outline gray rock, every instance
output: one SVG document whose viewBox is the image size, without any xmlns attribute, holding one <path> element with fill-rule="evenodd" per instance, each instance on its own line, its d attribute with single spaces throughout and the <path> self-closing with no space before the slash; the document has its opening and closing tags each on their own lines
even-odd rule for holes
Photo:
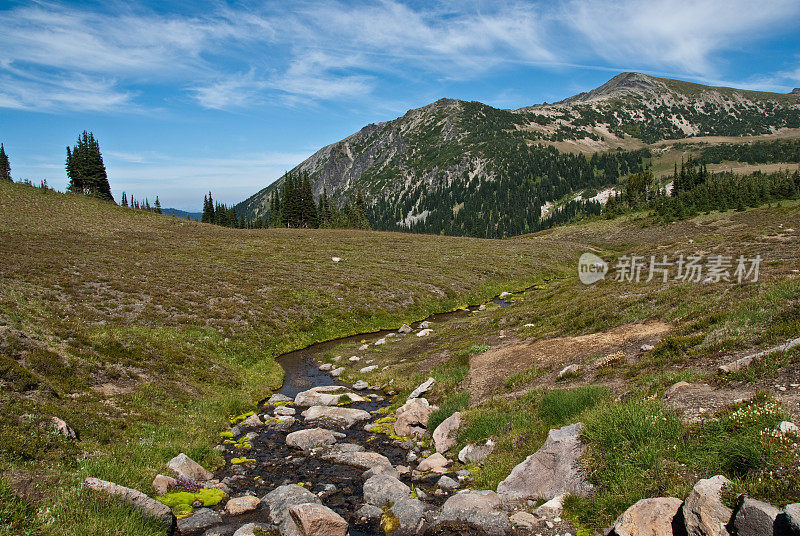
<svg viewBox="0 0 800 536">
<path fill-rule="evenodd" d="M 465 464 L 472 463 L 482 465 L 485 460 L 493 451 L 496 443 L 491 439 L 488 439 L 484 445 L 479 445 L 467 444 L 458 454 L 458 458 L 460 462 Z"/>
<path fill-rule="evenodd" d="M 431 324 L 431 322 L 429 321 L 424 321 L 419 324 L 419 328 L 422 329 L 426 329 L 430 328 Z"/>
<path fill-rule="evenodd" d="M 365 421 L 370 419 L 370 414 L 366 411 L 358 409 L 339 407 L 313 406 L 303 412 L 302 415 L 307 423 L 322 420 L 331 421 L 344 427 L 348 428 L 359 422 Z"/>
<path fill-rule="evenodd" d="M 733 523 L 737 536 L 757 536 L 772 535 L 778 516 L 782 513 L 777 508 L 769 504 L 748 497 L 744 497 L 736 511 Z"/>
<path fill-rule="evenodd" d="M 319 406 L 336 406 L 344 401 L 363 402 L 365 399 L 343 386 L 319 386 L 299 393 L 295 398 L 295 405 L 304 407 Z"/>
<path fill-rule="evenodd" d="M 794 503 L 786 506 L 784 510 L 787 520 L 790 529 L 795 536 L 800 536 L 800 503 Z"/>
<path fill-rule="evenodd" d="M 353 389 L 358 390 L 362 390 L 366 389 L 370 386 L 369 385 L 366 381 L 362 380 L 359 380 L 353 384 Z"/>
<path fill-rule="evenodd" d="M 423 329 L 416 334 L 418 338 L 419 337 L 425 337 L 431 334 L 434 331 L 431 329 L 426 329 Z"/>
<path fill-rule="evenodd" d="M 592 493 L 594 487 L 585 479 L 579 460 L 586 450 L 579 438 L 582 428 L 582 422 L 560 428 L 550 430 L 546 442 L 540 449 L 514 468 L 509 476 L 498 485 L 498 494 L 503 501 L 513 501 L 543 498 L 548 500 L 565 493 L 585 497 Z"/>
<path fill-rule="evenodd" d="M 321 504 L 320 499 L 315 495 L 306 489 L 296 484 L 291 484 L 278 487 L 269 493 L 262 498 L 262 504 L 266 507 L 271 523 L 280 527 L 281 535 L 300 534 L 290 514 L 290 508 L 308 503 Z"/>
<path fill-rule="evenodd" d="M 581 366 L 576 364 L 572 364 L 563 368 L 558 374 L 557 379 L 562 379 L 570 375 L 578 374 L 581 370 Z"/>
<path fill-rule="evenodd" d="M 534 531 L 542 522 L 542 520 L 528 512 L 520 511 L 510 516 L 509 520 L 513 526 L 526 531 Z"/>
<path fill-rule="evenodd" d="M 331 509 L 321 504 L 313 503 L 295 505 L 290 508 L 290 514 L 302 536 L 347 536 L 348 524 L 344 519 Z"/>
<path fill-rule="evenodd" d="M 271 431 L 275 431 L 282 432 L 288 431 L 298 420 L 291 416 L 278 416 L 273 419 L 268 419 L 264 424 L 267 429 Z"/>
<path fill-rule="evenodd" d="M 362 473 L 362 477 L 365 481 L 376 475 L 381 474 L 386 474 L 392 477 L 399 479 L 400 473 L 398 469 L 392 468 L 391 466 L 382 464 L 374 467 Z"/>
<path fill-rule="evenodd" d="M 156 495 L 157 496 L 166 494 L 170 486 L 175 484 L 177 480 L 171 477 L 159 474 L 154 479 L 152 483 L 153 488 Z"/>
<path fill-rule="evenodd" d="M 331 371 L 334 367 L 332 363 L 323 363 L 317 368 L 321 371 L 326 372 Z"/>
<path fill-rule="evenodd" d="M 242 426 L 251 427 L 255 427 L 260 426 L 263 424 L 260 418 L 257 414 L 253 414 L 245 419 L 240 423 Z"/>
<path fill-rule="evenodd" d="M 429 377 L 428 379 L 413 390 L 411 394 L 408 395 L 407 401 L 417 398 L 428 391 L 433 388 L 436 383 L 436 379 Z"/>
<path fill-rule="evenodd" d="M 457 489 L 461 486 L 457 481 L 447 476 L 442 476 L 437 483 L 437 487 L 443 490 L 448 491 L 452 491 Z"/>
<path fill-rule="evenodd" d="M 113 496 L 128 504 L 148 517 L 154 518 L 160 521 L 166 529 L 168 534 L 173 534 L 176 524 L 176 519 L 171 509 L 165 505 L 136 490 L 95 478 L 85 478 L 83 485 L 86 488 Z"/>
<path fill-rule="evenodd" d="M 800 430 L 797 425 L 789 421 L 782 421 L 777 425 L 775 429 L 783 435 L 790 434 L 800 435 Z"/>
<path fill-rule="evenodd" d="M 397 410 L 395 414 L 396 418 L 394 425 L 395 433 L 404 437 L 414 435 L 416 428 L 424 429 L 427 425 L 428 418 L 438 407 L 432 405 L 424 398 L 413 398 L 407 402 Z"/>
<path fill-rule="evenodd" d="M 360 369 L 360 373 L 362 374 L 366 374 L 374 371 L 378 369 L 378 365 L 369 365 L 371 366 L 367 366 Z"/>
<path fill-rule="evenodd" d="M 615 522 L 612 534 L 616 536 L 673 536 L 673 525 L 680 516 L 682 501 L 676 498 L 651 498 L 640 500 L 623 513 Z"/>
<path fill-rule="evenodd" d="M 273 404 L 281 402 L 292 402 L 293 400 L 292 398 L 286 395 L 279 393 L 274 393 L 267 401 L 268 404 Z"/>
<path fill-rule="evenodd" d="M 242 526 L 236 530 L 233 534 L 233 536 L 255 536 L 256 529 L 260 530 L 260 531 L 269 533 L 271 531 L 275 531 L 279 530 L 277 526 L 264 523 L 249 523 Z"/>
<path fill-rule="evenodd" d="M 354 467 L 366 471 L 381 466 L 389 470 L 393 469 L 390 461 L 383 455 L 373 452 L 363 452 L 363 446 L 360 451 L 354 450 L 347 448 L 339 448 L 345 445 L 337 445 L 329 451 L 321 454 L 320 459 Z"/>
<path fill-rule="evenodd" d="M 421 500 L 408 497 L 404 497 L 393 504 L 390 510 L 393 515 L 398 519 L 400 525 L 396 530 L 392 532 L 392 535 L 403 536 L 412 536 L 418 534 L 424 522 L 425 507 Z"/>
<path fill-rule="evenodd" d="M 511 525 L 507 514 L 499 509 L 500 503 L 496 493 L 489 491 L 469 491 L 452 495 L 444 504 L 440 515 L 425 534 L 435 534 L 442 529 L 469 530 L 482 534 L 487 534 L 493 536 L 500 536 L 510 533 Z"/>
<path fill-rule="evenodd" d="M 179 477 L 200 481 L 201 482 L 213 479 L 213 474 L 205 469 L 197 463 L 189 458 L 186 454 L 181 453 L 167 463 L 167 467 L 175 473 Z"/>
<path fill-rule="evenodd" d="M 409 496 L 411 491 L 409 487 L 393 476 L 385 474 L 377 474 L 368 479 L 363 486 L 363 496 L 366 503 L 381 507 L 387 504 L 396 502 L 401 499 Z"/>
<path fill-rule="evenodd" d="M 301 430 L 288 434 L 286 438 L 286 444 L 291 447 L 297 448 L 306 451 L 321 447 L 330 446 L 336 443 L 337 440 L 346 436 L 342 433 L 336 432 L 322 428 L 313 428 L 311 429 Z"/>
<path fill-rule="evenodd" d="M 246 495 L 239 497 L 233 498 L 228 501 L 225 506 L 225 511 L 230 515 L 238 515 L 255 510 L 259 506 L 260 501 L 257 497 Z"/>
<path fill-rule="evenodd" d="M 205 530 L 211 527 L 222 523 L 222 517 L 216 512 L 208 508 L 200 508 L 195 510 L 192 516 L 177 521 L 177 525 L 179 532 L 183 535 L 194 534 Z"/>
<path fill-rule="evenodd" d="M 732 510 L 724 505 L 721 500 L 721 494 L 723 487 L 730 484 L 729 480 L 720 474 L 711 478 L 698 480 L 683 505 L 683 514 L 687 531 L 689 536 L 727 536 L 729 533 L 726 527 L 732 517 Z"/>
<path fill-rule="evenodd" d="M 436 451 L 440 453 L 444 453 L 457 444 L 456 433 L 461 424 L 461 412 L 456 412 L 443 421 L 437 426 L 432 435 Z"/>
<path fill-rule="evenodd" d="M 411 327 L 407 324 L 403 324 L 399 329 L 398 332 L 401 333 L 407 334 L 412 332 L 413 331 Z"/>
<path fill-rule="evenodd" d="M 51 422 L 53 427 L 57 433 L 68 438 L 72 440 L 77 440 L 78 438 L 77 433 L 63 420 L 57 417 L 51 417 Z"/>
<path fill-rule="evenodd" d="M 383 514 L 383 510 L 373 505 L 365 504 L 355 513 L 361 518 L 371 521 L 379 520 Z"/>
<path fill-rule="evenodd" d="M 567 494 L 562 494 L 546 502 L 537 508 L 534 512 L 535 515 L 545 518 L 550 518 L 559 517 L 563 510 L 563 502 Z"/>
<path fill-rule="evenodd" d="M 421 461 L 417 467 L 417 470 L 421 472 L 429 472 L 442 473 L 446 472 L 446 469 L 452 462 L 439 453 L 435 453 Z"/>
<path fill-rule="evenodd" d="M 331 371 L 331 376 L 335 377 L 339 377 L 345 371 L 345 367 L 337 367 L 337 368 Z"/>
<path fill-rule="evenodd" d="M 292 416 L 296 414 L 296 409 L 291 407 L 285 406 L 279 406 L 274 409 L 274 416 Z"/>
</svg>

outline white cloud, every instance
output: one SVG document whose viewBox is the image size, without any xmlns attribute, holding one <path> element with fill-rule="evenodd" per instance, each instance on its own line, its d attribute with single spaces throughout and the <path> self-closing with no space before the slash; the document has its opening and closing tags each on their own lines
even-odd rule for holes
<svg viewBox="0 0 800 536">
<path fill-rule="evenodd" d="M 757 7 L 749 0 L 627 0 L 619 1 L 597 0 L 573 0 L 564 6 L 563 17 L 579 35 L 586 39 L 596 53 L 607 60 L 650 69 L 672 69 L 682 73 L 713 76 L 719 71 L 715 56 L 722 51 L 740 49 L 753 40 L 797 24 L 800 5 L 796 0 L 775 0 L 759 3 Z"/>
<path fill-rule="evenodd" d="M 103 112 L 122 109 L 133 110 L 138 108 L 133 102 L 134 92 L 119 89 L 116 80 L 78 73 L 70 75 L 54 76 L 41 76 L 23 75 L 17 70 L 16 76 L 0 73 L 0 107 L 21 110 L 54 111 L 90 111 Z"/>
</svg>

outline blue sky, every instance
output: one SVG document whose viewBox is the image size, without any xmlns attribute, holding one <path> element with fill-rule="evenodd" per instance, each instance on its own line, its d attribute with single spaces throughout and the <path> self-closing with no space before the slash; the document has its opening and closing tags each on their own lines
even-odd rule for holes
<svg viewBox="0 0 800 536">
<path fill-rule="evenodd" d="M 749 0 L 494 1 L 248 2 L 203 1 L 149 2 L 96 1 L 0 1 L 0 138 L 11 158 L 13 176 L 64 188 L 67 183 L 63 168 L 65 149 L 83 129 L 92 130 L 100 141 L 115 197 L 124 190 L 141 198 L 159 195 L 163 206 L 198 210 L 206 190 L 225 202 L 238 202 L 266 185 L 324 145 L 339 140 L 369 123 L 388 120 L 442 97 L 477 100 L 499 107 L 514 108 L 563 98 L 597 86 L 621 71 L 636 71 L 718 85 L 786 92 L 800 85 L 800 1 L 772 0 L 755 4 Z"/>
</svg>

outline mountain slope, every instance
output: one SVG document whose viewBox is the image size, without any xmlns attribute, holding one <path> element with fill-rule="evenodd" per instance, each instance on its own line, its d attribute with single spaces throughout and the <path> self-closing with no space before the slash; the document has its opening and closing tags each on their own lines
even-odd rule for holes
<svg viewBox="0 0 800 536">
<path fill-rule="evenodd" d="M 292 171 L 310 173 L 317 196 L 325 189 L 340 202 L 360 187 L 368 200 L 373 228 L 492 237 L 500 237 L 547 228 L 553 221 L 542 220 L 543 208 L 575 191 L 600 189 L 616 183 L 621 176 L 644 169 L 650 156 L 648 145 L 658 141 L 710 135 L 733 136 L 770 134 L 786 128 L 800 128 L 800 96 L 713 87 L 625 72 L 598 88 L 552 104 L 543 104 L 515 110 L 500 110 L 480 103 L 445 99 L 409 112 L 395 120 L 367 126 L 341 141 L 324 147 Z M 236 210 L 250 219 L 266 216 L 269 195 L 282 184 L 279 180 L 238 205 Z"/>
</svg>

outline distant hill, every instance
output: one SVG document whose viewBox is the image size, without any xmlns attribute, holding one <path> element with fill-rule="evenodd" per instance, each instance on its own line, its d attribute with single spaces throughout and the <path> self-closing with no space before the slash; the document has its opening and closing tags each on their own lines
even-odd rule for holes
<svg viewBox="0 0 800 536">
<path fill-rule="evenodd" d="M 188 214 L 190 220 L 201 221 L 202 213 L 200 212 L 189 212 L 178 209 L 170 208 L 162 209 L 163 214 L 174 216 L 182 219 L 186 219 Z"/>
<path fill-rule="evenodd" d="M 293 170 L 309 172 L 316 196 L 325 189 L 340 204 L 360 187 L 368 202 L 372 228 L 491 237 L 501 237 L 532 231 L 548 226 L 542 219 L 548 205 L 582 191 L 596 191 L 614 185 L 624 176 L 653 164 L 653 151 L 663 153 L 662 141 L 709 136 L 733 137 L 771 135 L 800 127 L 800 95 L 762 92 L 710 86 L 634 73 L 622 73 L 596 89 L 550 104 L 546 103 L 514 110 L 502 110 L 477 102 L 443 99 L 387 122 L 369 125 L 341 141 L 325 146 Z M 251 219 L 267 215 L 270 194 L 283 184 L 280 179 L 236 206 L 239 214 Z"/>
</svg>

